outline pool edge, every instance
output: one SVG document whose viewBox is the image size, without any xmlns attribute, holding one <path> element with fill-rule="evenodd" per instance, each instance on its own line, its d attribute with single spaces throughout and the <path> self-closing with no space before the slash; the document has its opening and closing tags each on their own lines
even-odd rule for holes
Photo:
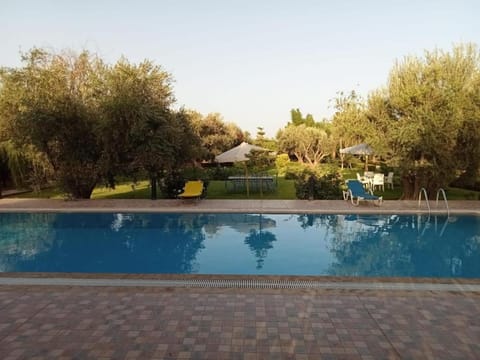
<svg viewBox="0 0 480 360">
<path fill-rule="evenodd" d="M 209 288 L 257 289 L 289 289 L 328 290 L 359 290 L 412 291 L 445 292 L 480 292 L 480 283 L 441 282 L 437 283 L 417 282 L 410 282 L 346 281 L 297 280 L 267 279 L 260 279 L 247 277 L 235 279 L 202 278 L 194 279 L 145 279 L 111 278 L 83 278 L 61 277 L 0 277 L 0 286 L 50 286 L 101 287 L 172 288 Z"/>
</svg>

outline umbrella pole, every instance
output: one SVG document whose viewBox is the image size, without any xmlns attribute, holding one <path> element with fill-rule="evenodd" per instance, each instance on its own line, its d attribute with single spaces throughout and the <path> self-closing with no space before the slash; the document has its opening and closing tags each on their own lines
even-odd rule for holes
<svg viewBox="0 0 480 360">
<path fill-rule="evenodd" d="M 368 171 L 368 155 L 366 155 L 365 166 L 365 171 Z"/>
<path fill-rule="evenodd" d="M 248 169 L 246 163 L 244 163 L 245 167 L 245 176 L 247 196 L 248 199 L 249 197 L 249 184 L 248 173 Z"/>
</svg>

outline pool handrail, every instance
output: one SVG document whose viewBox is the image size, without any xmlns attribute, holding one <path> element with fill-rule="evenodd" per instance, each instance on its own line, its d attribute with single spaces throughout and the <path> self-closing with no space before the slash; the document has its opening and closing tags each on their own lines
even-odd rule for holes
<svg viewBox="0 0 480 360">
<path fill-rule="evenodd" d="M 436 198 L 436 206 L 438 209 L 438 204 L 440 192 L 443 196 L 443 198 L 446 206 L 447 214 L 448 218 L 450 216 L 450 212 L 447 199 L 446 193 L 444 189 L 443 188 L 439 188 L 437 191 Z"/>
<path fill-rule="evenodd" d="M 429 217 L 431 213 L 431 209 L 430 206 L 426 189 L 423 187 L 422 187 L 419 192 L 418 204 L 418 208 L 420 208 L 422 198 L 422 194 L 424 194 L 425 200 L 425 201 L 427 205 L 429 215 Z"/>
</svg>

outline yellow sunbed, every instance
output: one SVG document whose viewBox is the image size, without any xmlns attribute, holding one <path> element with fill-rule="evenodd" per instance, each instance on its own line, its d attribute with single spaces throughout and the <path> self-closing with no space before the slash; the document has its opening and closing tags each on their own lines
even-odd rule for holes
<svg viewBox="0 0 480 360">
<path fill-rule="evenodd" d="M 199 180 L 197 181 L 189 181 L 185 184 L 183 192 L 178 195 L 178 197 L 183 198 L 198 198 L 202 195 L 203 189 L 203 182 Z"/>
</svg>

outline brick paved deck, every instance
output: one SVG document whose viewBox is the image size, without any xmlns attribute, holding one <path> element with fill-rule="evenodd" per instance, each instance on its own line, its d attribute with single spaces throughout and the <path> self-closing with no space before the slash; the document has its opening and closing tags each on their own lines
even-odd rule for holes
<svg viewBox="0 0 480 360">
<path fill-rule="evenodd" d="M 480 293 L 446 293 L 391 291 L 340 291 L 225 289 L 103 288 L 2 286 L 0 290 L 0 359 L 9 359 L 273 359 L 480 359 Z"/>
</svg>

